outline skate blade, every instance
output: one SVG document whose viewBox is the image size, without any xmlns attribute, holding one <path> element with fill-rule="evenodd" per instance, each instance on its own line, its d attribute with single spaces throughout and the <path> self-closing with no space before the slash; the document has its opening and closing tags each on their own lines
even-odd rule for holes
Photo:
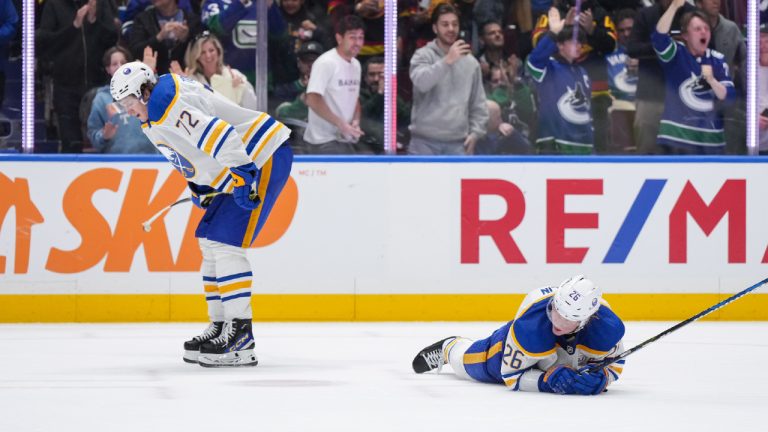
<svg viewBox="0 0 768 432">
<path fill-rule="evenodd" d="M 203 367 L 215 368 L 218 367 L 231 367 L 254 366 L 258 365 L 258 360 L 252 350 L 243 350 L 239 351 L 222 354 L 200 354 L 198 358 L 198 364 Z"/>
<path fill-rule="evenodd" d="M 184 362 L 192 364 L 196 364 L 198 363 L 199 351 L 195 351 L 185 350 L 183 358 Z"/>
</svg>

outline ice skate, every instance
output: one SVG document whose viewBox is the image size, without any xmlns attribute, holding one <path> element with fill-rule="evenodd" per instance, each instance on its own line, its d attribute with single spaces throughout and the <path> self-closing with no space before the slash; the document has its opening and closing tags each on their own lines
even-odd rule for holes
<svg viewBox="0 0 768 432">
<path fill-rule="evenodd" d="M 254 344 L 251 319 L 235 319 L 225 323 L 219 336 L 206 342 L 201 345 L 198 360 L 199 364 L 204 367 L 223 367 L 254 366 L 258 364 L 258 360 L 253 352 Z"/>
<path fill-rule="evenodd" d="M 198 363 L 199 350 L 203 343 L 219 336 L 223 326 L 223 322 L 211 322 L 202 334 L 196 336 L 190 340 L 184 342 L 184 354 L 183 359 L 185 362 L 194 364 Z"/>
<path fill-rule="evenodd" d="M 439 373 L 446 361 L 445 362 L 444 348 L 452 341 L 456 339 L 456 337 L 452 336 L 439 341 L 423 349 L 417 354 L 412 363 L 413 370 L 417 373 L 422 373 L 436 369 L 437 369 Z"/>
</svg>

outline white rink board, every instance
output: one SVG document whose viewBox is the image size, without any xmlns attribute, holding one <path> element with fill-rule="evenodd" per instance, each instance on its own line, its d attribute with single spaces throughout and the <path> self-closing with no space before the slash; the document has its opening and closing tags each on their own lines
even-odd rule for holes
<svg viewBox="0 0 768 432">
<path fill-rule="evenodd" d="M 551 283 L 576 272 L 585 273 L 615 293 L 703 293 L 736 292 L 767 276 L 768 265 L 762 262 L 768 245 L 768 205 L 764 199 L 768 176 L 768 164 L 712 159 L 713 163 L 670 163 L 669 159 L 599 162 L 599 158 L 511 161 L 429 159 L 419 162 L 389 158 L 373 163 L 341 158 L 313 159 L 304 157 L 295 162 L 292 175 L 297 191 L 296 211 L 284 234 L 275 243 L 249 251 L 258 291 L 265 294 L 298 294 L 525 293 L 533 286 Z M 7 185 L 27 180 L 30 200 L 44 221 L 31 225 L 27 272 L 14 272 L 23 225 L 17 219 L 20 212 L 11 204 L 0 229 L 0 255 L 6 259 L 0 294 L 56 294 L 115 293 L 126 294 L 199 293 L 199 276 L 194 268 L 181 271 L 149 271 L 146 243 L 137 248 L 128 269 L 106 271 L 107 255 L 89 267 L 72 272 L 52 271 L 49 264 L 53 248 L 73 255 L 81 244 L 83 227 L 72 222 L 64 196 L 76 196 L 80 204 L 97 212 L 114 235 L 126 195 L 138 187 L 130 182 L 141 172 L 157 171 L 150 195 L 156 194 L 169 176 L 177 176 L 168 163 L 92 159 L 39 161 L 0 159 L 0 181 Z M 506 201 L 500 194 L 488 193 L 479 196 L 479 219 L 490 223 L 512 212 L 523 216 L 509 234 L 526 262 L 508 263 L 490 236 L 479 237 L 478 263 L 462 263 L 462 211 L 472 207 L 462 189 L 483 181 L 500 183 L 508 190 L 519 190 L 522 201 Z M 657 199 L 642 201 L 648 216 L 638 234 L 616 237 L 644 185 L 662 183 Z M 191 211 L 190 203 L 173 208 L 165 217 L 166 242 L 176 260 Z M 571 263 L 554 262 L 547 252 L 556 237 L 561 235 L 567 248 L 588 248 L 583 258 Z M 688 227 L 671 223 L 672 210 L 681 205 L 687 183 L 704 204 L 684 217 Z M 687 256 L 684 263 L 671 262 L 670 231 L 688 236 L 682 248 Z M 556 218 L 566 225 L 580 222 L 574 213 L 593 214 L 597 225 L 584 228 L 547 228 Z M 571 193 L 558 200 L 552 183 L 572 179 L 564 188 L 587 187 L 589 193 Z M 611 247 L 626 250 L 620 262 L 604 263 Z M 83 189 L 84 177 L 92 184 L 108 177 L 102 190 L 98 185 Z M 709 219 L 711 231 L 708 236 L 696 219 Z M 719 215 L 712 203 L 716 196 L 724 202 Z M 188 194 L 183 189 L 165 204 Z M 562 212 L 556 211 L 558 201 L 565 203 Z M 140 244 L 145 234 L 135 229 Z M 474 228 L 463 228 L 471 239 Z M 635 243 L 627 249 L 627 238 Z"/>
</svg>

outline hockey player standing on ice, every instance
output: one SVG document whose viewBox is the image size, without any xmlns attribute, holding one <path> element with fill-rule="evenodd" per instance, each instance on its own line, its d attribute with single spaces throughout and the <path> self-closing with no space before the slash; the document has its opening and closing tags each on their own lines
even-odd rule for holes
<svg viewBox="0 0 768 432">
<path fill-rule="evenodd" d="M 140 62 L 131 62 L 120 67 L 112 78 L 110 90 L 113 97 L 127 113 L 141 119 L 143 131 L 158 149 L 187 180 L 192 193 L 194 203 L 206 211 L 196 230 L 202 254 L 202 279 L 211 323 L 202 334 L 185 343 L 184 361 L 210 367 L 257 365 L 252 332 L 251 287 L 253 276 L 245 252 L 261 230 L 290 173 L 293 155 L 287 141 L 291 130 L 266 114 L 242 108 L 197 81 L 173 74 L 166 74 L 156 78 L 148 66 Z"/>
<path fill-rule="evenodd" d="M 681 20 L 681 36 L 685 43 L 676 42 L 668 35 L 675 13 L 687 2 L 684 0 L 674 0 L 658 21 L 655 32 L 651 36 L 653 47 L 664 71 L 666 84 L 666 95 L 663 113 L 656 142 L 666 154 L 723 154 L 725 149 L 725 142 L 722 113 L 719 107 L 715 105 L 716 101 L 732 101 L 735 97 L 735 89 L 722 54 L 708 48 L 711 36 L 710 26 L 707 17 L 698 10 L 684 14 Z"/>
<path fill-rule="evenodd" d="M 593 129 L 591 113 L 591 85 L 586 71 L 579 65 L 575 63 L 581 54 L 583 45 L 586 40 L 586 31 L 583 27 L 567 25 L 556 8 L 551 8 L 548 16 L 549 32 L 540 38 L 539 42 L 526 61 L 526 68 L 536 84 L 539 104 L 537 150 L 539 154 L 593 154 Z"/>
<path fill-rule="evenodd" d="M 531 291 L 525 298 L 514 319 L 494 332 L 487 338 L 475 342 L 462 337 L 448 337 L 422 350 L 413 361 L 414 372 L 420 373 L 439 368 L 449 363 L 457 376 L 482 382 L 504 384 L 512 391 L 535 391 L 562 394 L 597 395 L 620 377 L 625 360 L 620 360 L 598 371 L 590 373 L 585 370 L 588 366 L 610 356 L 615 356 L 623 352 L 622 338 L 624 334 L 624 324 L 601 298 L 601 289 L 581 274 L 563 281 L 558 287 L 544 287 Z"/>
</svg>

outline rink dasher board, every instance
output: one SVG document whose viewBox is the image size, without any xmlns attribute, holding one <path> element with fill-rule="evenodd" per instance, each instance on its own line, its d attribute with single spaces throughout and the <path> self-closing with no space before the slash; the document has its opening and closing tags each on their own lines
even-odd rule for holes
<svg viewBox="0 0 768 432">
<path fill-rule="evenodd" d="M 320 157 L 298 156 L 289 181 L 267 225 L 249 253 L 254 273 L 254 314 L 258 320 L 349 320 L 372 321 L 433 320 L 501 320 L 510 318 L 524 293 L 534 287 L 555 283 L 574 273 L 585 273 L 603 287 L 612 306 L 627 319 L 680 320 L 765 277 L 768 272 L 768 205 L 764 199 L 768 173 L 765 158 L 729 157 L 669 158 L 633 157 L 528 157 L 486 158 Z M 187 195 L 186 180 L 160 157 L 40 156 L 3 156 L 0 162 L 0 300 L 0 322 L 196 321 L 206 319 L 199 270 L 200 257 L 193 230 L 203 213 L 188 203 L 174 208 L 146 234 L 140 224 L 166 205 Z M 768 320 L 768 295 L 759 291 L 715 313 L 711 319 Z"/>
</svg>

